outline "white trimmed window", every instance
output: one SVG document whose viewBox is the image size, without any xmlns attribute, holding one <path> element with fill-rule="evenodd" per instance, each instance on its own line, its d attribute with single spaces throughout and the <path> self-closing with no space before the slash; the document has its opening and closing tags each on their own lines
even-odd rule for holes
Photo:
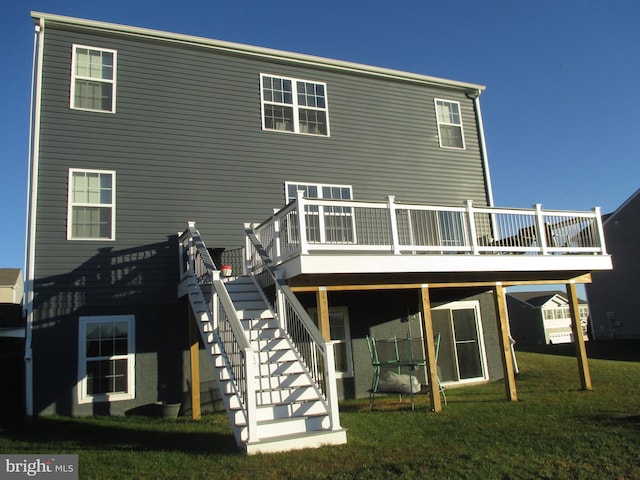
<svg viewBox="0 0 640 480">
<path fill-rule="evenodd" d="M 354 373 L 350 328 L 349 322 L 348 307 L 334 306 L 336 307 L 329 307 L 329 319 L 330 339 L 334 344 L 335 364 L 336 378 L 353 377 Z M 318 312 L 317 308 L 310 308 L 309 313 L 317 327 L 318 325 Z"/>
<path fill-rule="evenodd" d="M 436 98 L 435 101 L 440 147 L 465 149 L 460 103 L 455 101 L 445 100 Z"/>
<path fill-rule="evenodd" d="M 325 136 L 329 136 L 329 129 L 328 108 L 325 83 L 262 74 L 260 75 L 261 87 L 262 124 L 263 130 L 271 130 Z"/>
<path fill-rule="evenodd" d="M 115 171 L 91 170 L 69 169 L 67 240 L 115 240 Z"/>
<path fill-rule="evenodd" d="M 133 315 L 116 315 L 112 316 L 84 316 L 79 319 L 78 396 L 79 403 L 88 403 L 109 401 L 126 400 L 135 398 L 135 341 L 134 337 L 135 325 L 135 319 Z"/>
<path fill-rule="evenodd" d="M 115 113 L 116 107 L 116 61 L 117 51 L 73 44 L 71 89 L 70 100 L 72 109 L 77 109 L 111 113 Z"/>
<path fill-rule="evenodd" d="M 306 210 L 307 241 L 311 243 L 340 244 L 352 244 L 356 242 L 353 209 L 349 206 L 327 206 L 307 205 Z M 303 196 L 307 198 L 342 200 L 352 200 L 352 187 L 348 185 L 315 184 L 286 182 L 286 198 L 287 204 L 296 198 L 296 193 L 299 189 L 304 192 Z"/>
</svg>

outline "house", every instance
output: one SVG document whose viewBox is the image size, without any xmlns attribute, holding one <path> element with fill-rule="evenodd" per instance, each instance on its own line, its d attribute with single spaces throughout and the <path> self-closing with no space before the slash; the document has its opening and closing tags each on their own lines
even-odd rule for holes
<svg viewBox="0 0 640 480">
<path fill-rule="evenodd" d="M 640 278 L 638 274 L 640 267 L 640 260 L 634 249 L 640 230 L 638 223 L 640 216 L 640 188 L 612 213 L 604 217 L 603 226 L 608 250 L 612 255 L 616 270 L 599 272 L 593 275 L 593 282 L 587 286 L 587 293 L 592 312 L 592 335 L 596 340 L 626 339 L 640 339 L 640 318 L 636 301 L 640 290 Z"/>
<path fill-rule="evenodd" d="M 15 304 L 21 304 L 23 299 L 24 291 L 21 269 L 17 268 L 0 268 L 0 303 Z"/>
<path fill-rule="evenodd" d="M 338 416 L 338 399 L 368 396 L 373 371 L 366 336 L 421 337 L 425 366 L 415 373 L 431 394 L 432 410 L 441 411 L 437 372 L 446 388 L 503 379 L 509 401 L 517 399 L 508 335 L 504 287 L 532 283 L 567 283 L 569 295 L 595 271 L 612 268 L 601 234 L 600 211 L 568 212 L 494 207 L 479 97 L 485 86 L 341 61 L 166 32 L 33 12 L 37 33 L 34 65 L 33 154 L 30 160 L 27 255 L 27 410 L 30 415 L 127 414 L 157 402 L 185 404 L 196 419 L 215 379 L 240 447 L 248 452 L 279 450 L 347 441 Z M 584 388 L 590 388 L 585 357 L 580 367 Z M 437 366 L 433 338 L 441 338 Z"/>
<path fill-rule="evenodd" d="M 0 268 L 0 375 L 3 380 L 3 388 L 0 394 L 0 419 L 20 418 L 24 413 L 24 361 L 25 323 L 22 308 L 23 294 L 24 290 L 21 269 L 15 268 Z"/>
<path fill-rule="evenodd" d="M 547 344 L 572 343 L 573 339 L 569 301 L 565 293 L 556 291 L 530 291 L 528 292 L 511 292 L 507 294 L 507 304 L 511 330 L 511 334 L 517 345 L 527 345 L 531 346 Z M 579 315 L 581 330 L 584 341 L 588 340 L 587 327 L 588 329 L 589 308 L 586 301 L 578 298 L 579 310 Z"/>
</svg>

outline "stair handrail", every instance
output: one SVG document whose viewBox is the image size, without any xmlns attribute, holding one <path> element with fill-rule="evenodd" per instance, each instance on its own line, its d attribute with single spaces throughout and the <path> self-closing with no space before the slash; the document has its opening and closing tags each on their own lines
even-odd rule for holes
<svg viewBox="0 0 640 480">
<path fill-rule="evenodd" d="M 195 279 L 201 292 L 204 285 L 209 285 L 213 288 L 210 301 L 206 305 L 208 311 L 213 339 L 219 347 L 234 391 L 238 398 L 247 427 L 247 444 L 257 438 L 256 395 L 257 361 L 257 353 L 251 344 L 243 327 L 224 283 L 220 278 L 220 272 L 213 261 L 199 231 L 195 228 L 195 222 L 188 222 L 188 228 L 179 238 L 181 264 L 182 265 L 181 278 L 189 276 Z"/>
<path fill-rule="evenodd" d="M 280 278 L 272 260 L 259 241 L 251 224 L 245 224 L 247 258 L 256 260 L 247 262 L 247 270 L 270 303 L 278 318 L 281 328 L 288 334 L 304 362 L 316 388 L 319 392 L 328 411 L 332 430 L 340 430 L 337 385 L 336 385 L 334 342 L 325 340 L 321 333 L 288 285 Z M 273 288 L 273 300 L 269 299 L 266 292 Z"/>
</svg>

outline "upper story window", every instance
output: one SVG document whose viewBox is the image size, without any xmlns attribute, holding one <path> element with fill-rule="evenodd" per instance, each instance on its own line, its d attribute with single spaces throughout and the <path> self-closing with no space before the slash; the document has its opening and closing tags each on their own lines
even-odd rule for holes
<svg viewBox="0 0 640 480">
<path fill-rule="evenodd" d="M 326 84 L 318 82 L 261 74 L 262 126 L 264 130 L 272 130 L 315 135 L 329 136 L 329 126 L 326 90 Z"/>
<path fill-rule="evenodd" d="M 436 113 L 438 128 L 440 145 L 441 147 L 465 149 L 462 121 L 460 106 L 460 102 L 439 99 L 435 99 Z"/>
<path fill-rule="evenodd" d="M 68 216 L 67 239 L 94 240 L 115 240 L 115 171 L 69 169 L 68 201 Z"/>
<path fill-rule="evenodd" d="M 116 61 L 117 51 L 78 45 L 73 45 L 72 66 L 71 93 L 70 95 L 71 108 L 94 111 L 115 113 L 116 81 Z"/>
</svg>

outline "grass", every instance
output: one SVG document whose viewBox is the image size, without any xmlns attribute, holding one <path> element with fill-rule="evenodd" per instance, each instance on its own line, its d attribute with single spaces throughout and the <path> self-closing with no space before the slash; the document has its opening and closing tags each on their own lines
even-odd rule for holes
<svg viewBox="0 0 640 480">
<path fill-rule="evenodd" d="M 439 416 L 428 412 L 428 398 L 420 398 L 413 413 L 407 400 L 400 402 L 396 396 L 378 398 L 373 412 L 365 400 L 341 403 L 341 422 L 348 431 L 348 445 L 277 454 L 249 456 L 237 452 L 225 413 L 211 415 L 198 422 L 187 419 L 153 419 L 138 417 L 98 417 L 79 419 L 56 417 L 40 418 L 31 423 L 3 427 L 0 431 L 0 453 L 79 453 L 80 478 L 95 479 L 209 479 L 413 479 L 423 478 L 446 479 L 640 479 L 640 362 L 591 359 L 590 364 L 594 391 L 580 391 L 576 358 L 536 353 L 519 353 L 518 402 L 506 402 L 503 383 L 447 390 L 449 404 Z"/>
</svg>

